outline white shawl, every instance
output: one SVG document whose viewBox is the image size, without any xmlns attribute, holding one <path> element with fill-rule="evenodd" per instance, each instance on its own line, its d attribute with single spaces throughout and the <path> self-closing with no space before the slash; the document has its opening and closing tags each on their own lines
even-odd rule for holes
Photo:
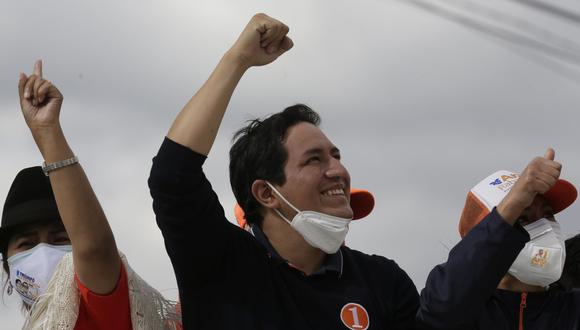
<svg viewBox="0 0 580 330">
<path fill-rule="evenodd" d="M 74 330 L 79 311 L 80 294 L 74 278 L 74 269 L 72 257 L 72 253 L 67 253 L 59 263 L 51 279 L 45 292 L 31 308 L 23 328 L 27 330 Z M 173 330 L 181 328 L 181 315 L 176 310 L 176 303 L 165 299 L 159 292 L 150 286 L 138 275 L 130 267 L 124 255 L 119 253 L 127 274 L 128 282 L 132 326 L 134 330 Z"/>
</svg>

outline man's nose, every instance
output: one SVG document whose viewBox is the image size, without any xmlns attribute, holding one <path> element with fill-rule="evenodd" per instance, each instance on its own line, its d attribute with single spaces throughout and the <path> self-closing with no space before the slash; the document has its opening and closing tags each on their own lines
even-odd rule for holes
<svg viewBox="0 0 580 330">
<path fill-rule="evenodd" d="M 340 161 L 334 158 L 332 158 L 326 171 L 325 175 L 329 178 L 340 178 L 346 180 L 348 177 L 348 172 L 347 170 Z"/>
</svg>

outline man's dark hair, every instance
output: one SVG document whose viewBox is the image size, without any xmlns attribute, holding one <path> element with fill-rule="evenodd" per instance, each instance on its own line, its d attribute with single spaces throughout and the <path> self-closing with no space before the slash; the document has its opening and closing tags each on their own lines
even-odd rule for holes
<svg viewBox="0 0 580 330">
<path fill-rule="evenodd" d="M 249 121 L 248 125 L 236 132 L 233 139 L 234 143 L 230 150 L 230 181 L 233 192 L 239 205 L 244 211 L 247 223 L 261 226 L 263 218 L 261 212 L 261 204 L 252 196 L 251 187 L 254 181 L 260 179 L 266 180 L 274 184 L 283 185 L 285 181 L 284 167 L 286 163 L 288 154 L 283 144 L 285 140 L 288 129 L 301 122 L 306 122 L 318 126 L 320 122 L 320 118 L 317 113 L 307 106 L 302 104 L 297 104 L 287 108 L 281 112 L 272 115 L 262 120 L 256 119 Z"/>
</svg>

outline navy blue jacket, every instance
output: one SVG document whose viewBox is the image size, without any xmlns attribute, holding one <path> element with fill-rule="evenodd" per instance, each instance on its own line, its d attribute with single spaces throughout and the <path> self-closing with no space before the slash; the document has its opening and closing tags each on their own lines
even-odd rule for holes
<svg viewBox="0 0 580 330">
<path fill-rule="evenodd" d="M 226 220 L 223 209 L 202 170 L 205 157 L 166 138 L 154 160 L 149 181 L 154 209 L 177 280 L 185 329 L 273 329 L 304 330 L 347 329 L 343 322 L 360 325 L 359 329 L 409 329 L 413 327 L 419 299 L 415 286 L 407 275 L 394 261 L 378 256 L 365 254 L 343 246 L 335 257 L 339 261 L 329 263 L 340 267 L 327 267 L 314 275 L 306 276 L 270 251 L 266 239 L 260 240 Z M 365 312 L 370 321 L 366 323 Z"/>
<path fill-rule="evenodd" d="M 483 221 L 472 229 L 451 251 L 447 262 L 437 266 L 430 273 L 425 286 L 421 293 L 421 305 L 417 315 L 418 323 L 423 329 L 475 329 L 498 330 L 519 329 L 520 313 L 524 329 L 555 330 L 580 329 L 580 291 L 552 290 L 540 293 L 519 293 L 496 289 L 502 277 L 506 274 L 522 248 L 530 237 L 520 225 L 509 226 L 494 209 Z"/>
</svg>

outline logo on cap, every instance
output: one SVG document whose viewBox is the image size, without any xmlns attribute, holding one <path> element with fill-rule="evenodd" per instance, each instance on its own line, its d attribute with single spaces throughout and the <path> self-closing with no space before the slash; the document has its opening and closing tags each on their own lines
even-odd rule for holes
<svg viewBox="0 0 580 330">
<path fill-rule="evenodd" d="M 507 174 L 502 175 L 498 178 L 497 178 L 488 184 L 491 186 L 497 188 L 502 191 L 504 192 L 508 192 L 515 183 L 519 177 L 518 174 L 513 173 L 510 175 L 505 175 Z"/>
<path fill-rule="evenodd" d="M 352 330 L 366 330 L 369 326 L 369 317 L 368 313 L 364 307 L 359 304 L 355 303 L 349 303 L 342 307 L 340 314 L 341 318 L 344 325 L 348 328 Z"/>
</svg>

